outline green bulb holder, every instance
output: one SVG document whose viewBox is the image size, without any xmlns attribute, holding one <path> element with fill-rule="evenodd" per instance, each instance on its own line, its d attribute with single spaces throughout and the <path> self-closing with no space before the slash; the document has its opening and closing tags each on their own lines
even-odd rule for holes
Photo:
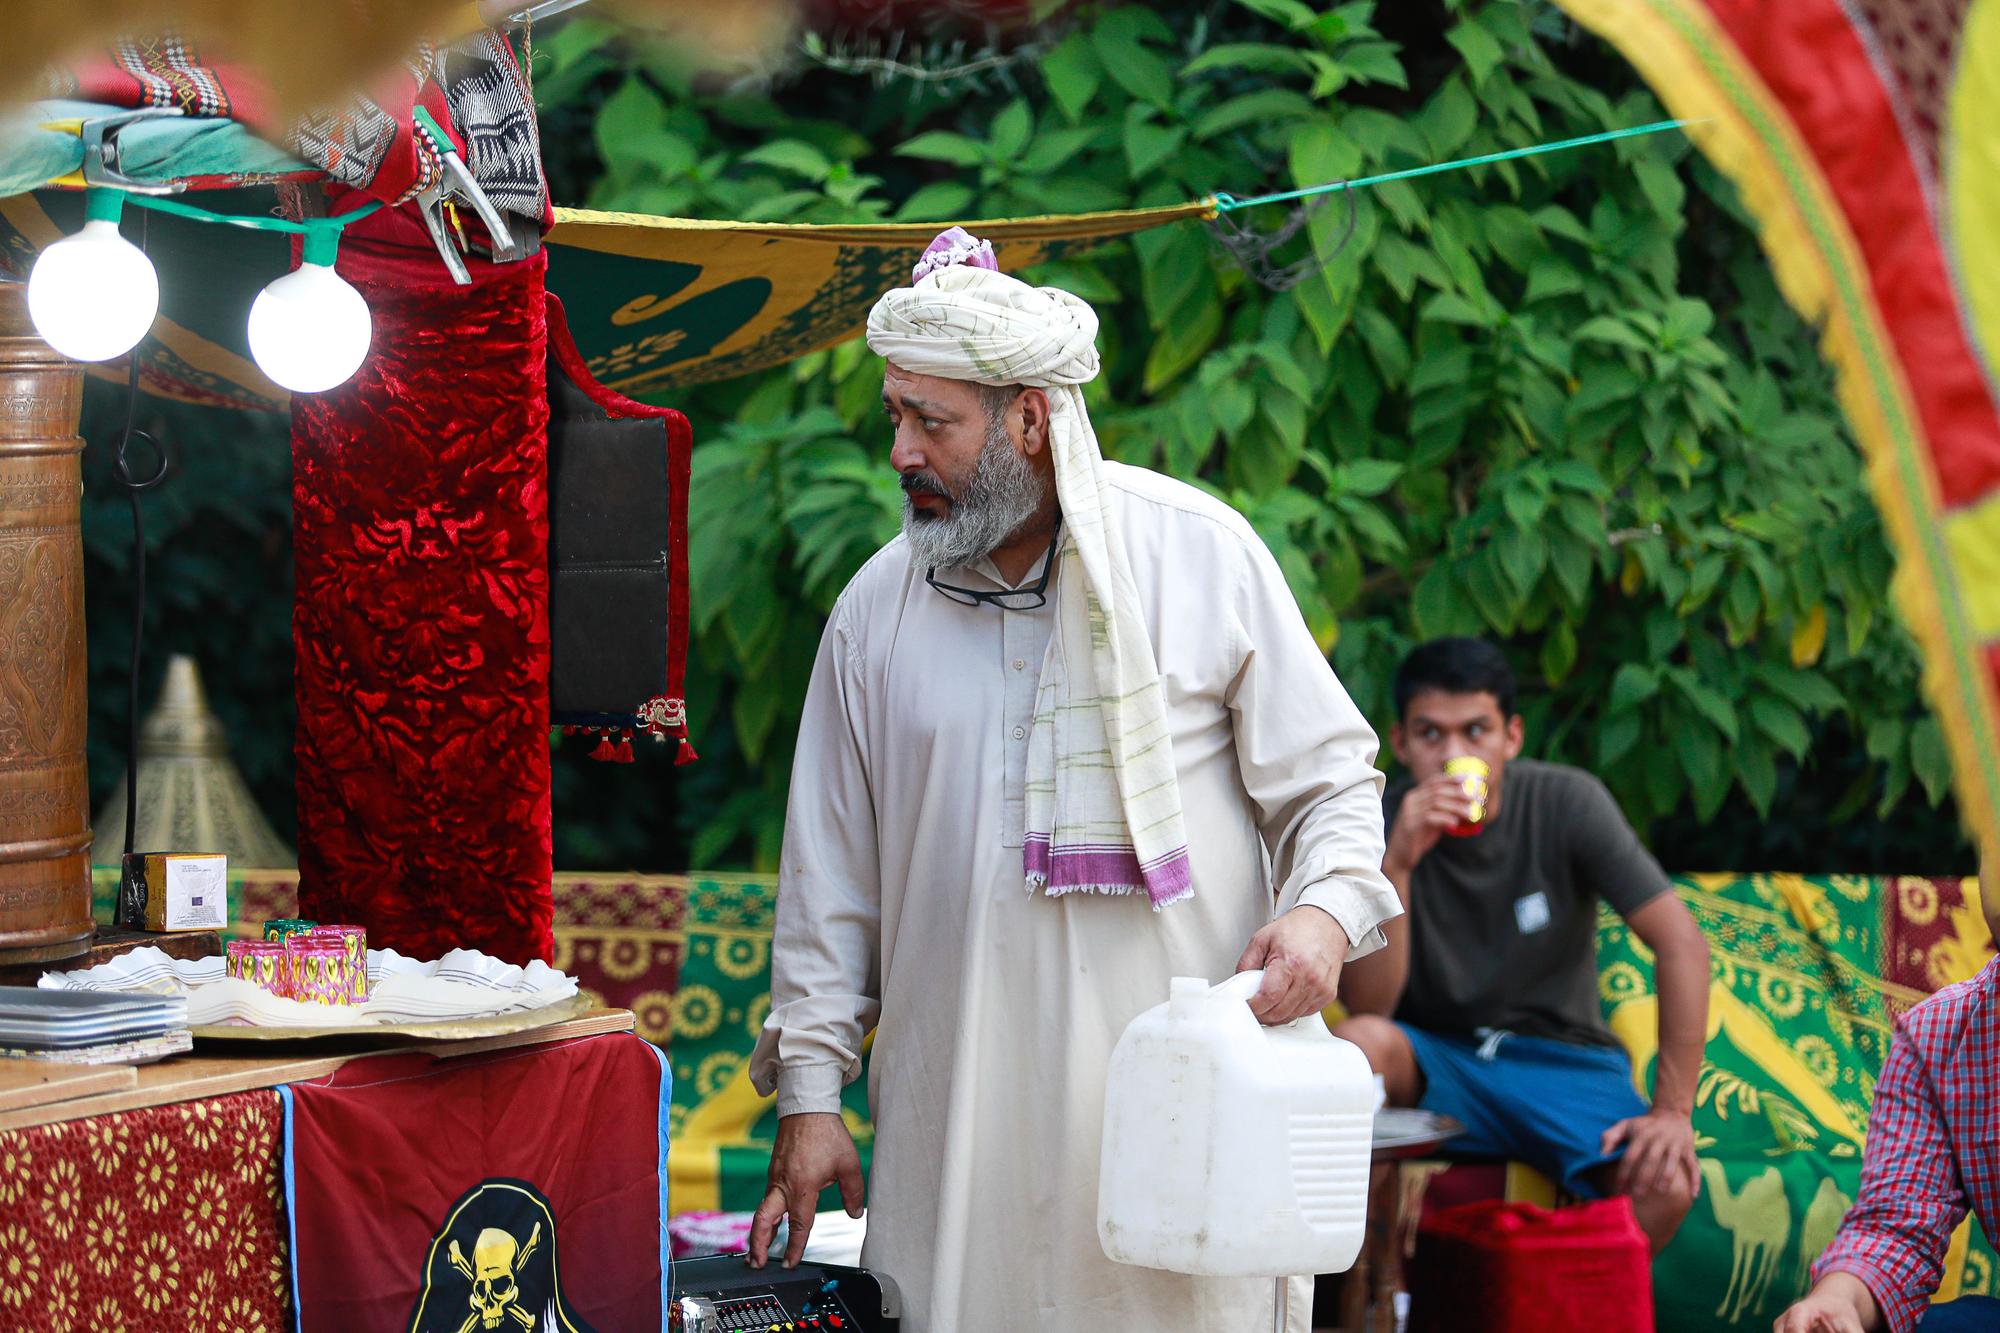
<svg viewBox="0 0 2000 1333">
<path fill-rule="evenodd" d="M 126 196 L 122 190 L 103 187 L 90 187 L 85 190 L 84 207 L 86 221 L 108 221 L 116 225 L 121 219 Z"/>
</svg>

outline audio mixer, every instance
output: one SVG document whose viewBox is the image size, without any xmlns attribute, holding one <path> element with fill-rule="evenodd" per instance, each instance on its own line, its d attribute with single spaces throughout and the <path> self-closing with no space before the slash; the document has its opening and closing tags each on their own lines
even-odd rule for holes
<svg viewBox="0 0 2000 1333">
<path fill-rule="evenodd" d="M 669 1328 L 688 1333 L 897 1333 L 900 1325 L 900 1301 L 892 1280 L 864 1269 L 806 1262 L 787 1271 L 775 1259 L 764 1269 L 751 1268 L 742 1255 L 719 1255 L 675 1261 L 673 1265 Z"/>
</svg>

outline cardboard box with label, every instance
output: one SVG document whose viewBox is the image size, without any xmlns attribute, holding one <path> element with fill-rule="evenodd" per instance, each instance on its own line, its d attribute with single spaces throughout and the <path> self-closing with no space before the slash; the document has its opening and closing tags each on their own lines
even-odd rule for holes
<svg viewBox="0 0 2000 1333">
<path fill-rule="evenodd" d="M 181 853 L 141 853 L 125 857 L 118 910 L 119 922 L 152 932 L 220 930 L 228 923 L 226 855 L 218 854 Z"/>
</svg>

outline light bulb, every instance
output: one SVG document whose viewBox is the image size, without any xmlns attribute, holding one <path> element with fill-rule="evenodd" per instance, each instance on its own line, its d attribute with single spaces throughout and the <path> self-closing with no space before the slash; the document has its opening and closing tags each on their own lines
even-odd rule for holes
<svg viewBox="0 0 2000 1333">
<path fill-rule="evenodd" d="M 31 319 L 40 336 L 63 355 L 78 361 L 94 362 L 112 359 L 132 350 L 148 332 L 159 309 L 158 277 L 149 258 L 120 234 L 116 215 L 122 199 L 114 194 L 108 201 L 89 200 L 87 221 L 79 232 L 47 247 L 36 260 L 30 275 L 27 294 Z"/>
<path fill-rule="evenodd" d="M 248 343 L 258 366 L 276 383 L 293 392 L 314 393 L 333 388 L 351 377 L 368 354 L 373 324 L 368 307 L 358 292 L 335 272 L 331 264 L 307 261 L 299 269 L 268 284 L 254 300 L 248 319 Z"/>
</svg>

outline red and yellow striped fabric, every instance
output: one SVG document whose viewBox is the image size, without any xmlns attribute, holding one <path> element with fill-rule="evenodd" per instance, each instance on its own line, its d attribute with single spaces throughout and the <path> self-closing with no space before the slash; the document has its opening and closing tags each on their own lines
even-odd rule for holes
<svg viewBox="0 0 2000 1333">
<path fill-rule="evenodd" d="M 1991 842 L 2000 831 L 2000 454 L 2000 117 L 2000 0 L 1557 0 L 1573 17 L 1617 46 L 1677 116 L 1700 121 L 1688 129 L 1699 148 L 1737 184 L 1760 226 L 1762 241 L 1787 298 L 1822 329 L 1824 350 L 1837 370 L 1843 406 L 1867 455 L 1871 485 L 1899 559 L 1896 598 L 1926 657 L 1926 689 L 1949 738 L 1960 802 L 1978 833 Z"/>
</svg>

